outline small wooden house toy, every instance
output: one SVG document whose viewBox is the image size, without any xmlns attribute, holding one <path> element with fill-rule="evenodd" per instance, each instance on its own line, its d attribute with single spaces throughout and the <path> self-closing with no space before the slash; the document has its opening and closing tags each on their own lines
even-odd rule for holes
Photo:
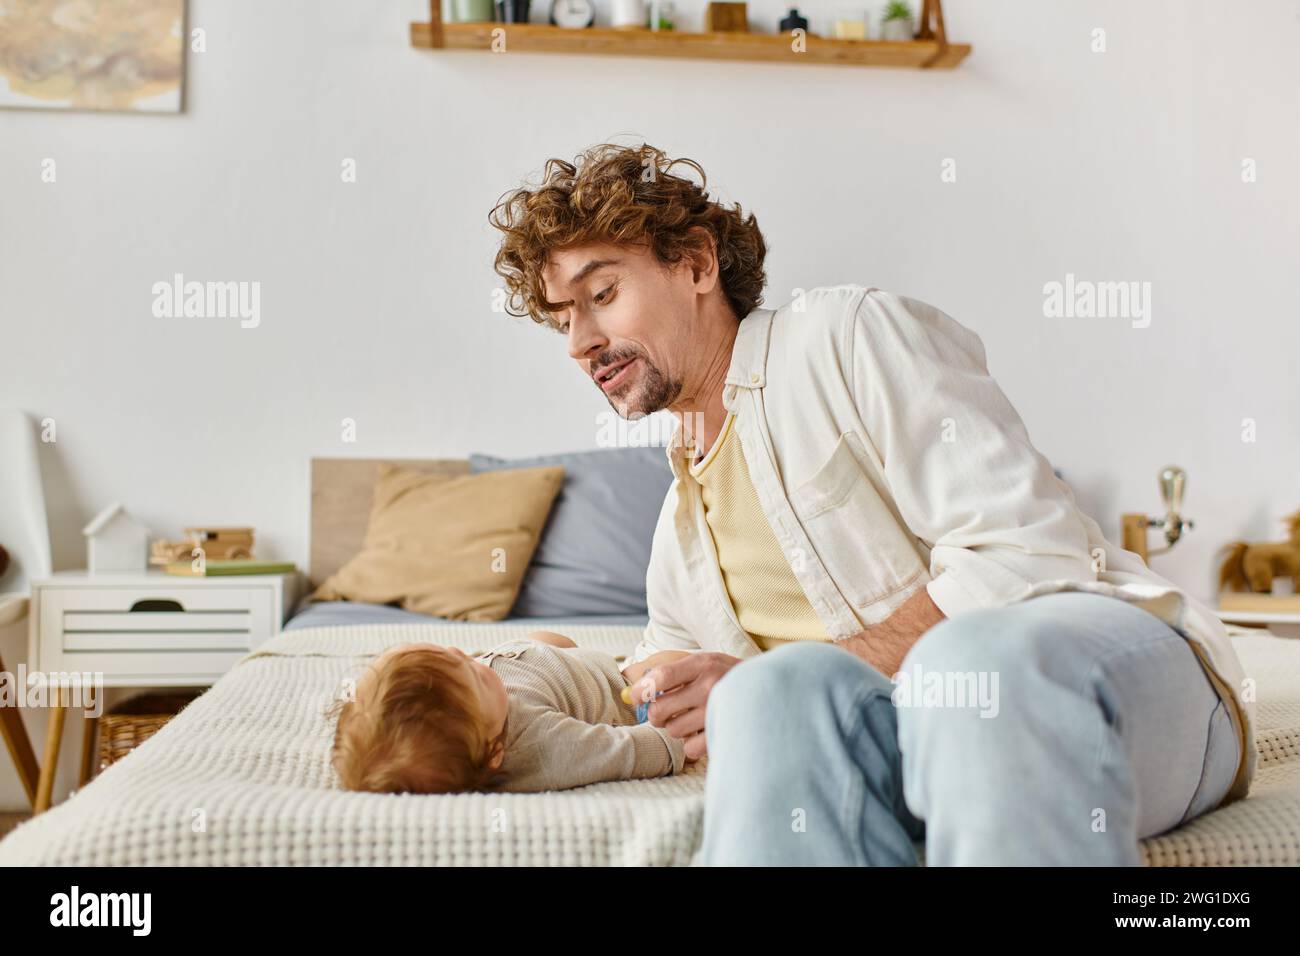
<svg viewBox="0 0 1300 956">
<path fill-rule="evenodd" d="M 141 572 L 147 569 L 148 543 L 148 532 L 144 525 L 133 518 L 120 503 L 112 503 L 82 529 L 87 541 L 87 567 L 90 574 L 121 572 Z"/>
</svg>

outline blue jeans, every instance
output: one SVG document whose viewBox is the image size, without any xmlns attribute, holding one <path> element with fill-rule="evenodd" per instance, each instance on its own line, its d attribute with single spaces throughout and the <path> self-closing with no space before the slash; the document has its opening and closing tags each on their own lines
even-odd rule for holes
<svg viewBox="0 0 1300 956">
<path fill-rule="evenodd" d="M 1134 865 L 1140 863 L 1138 840 L 1178 826 L 1217 805 L 1230 787 L 1241 753 L 1228 713 L 1183 635 L 1147 612 L 1116 598 L 1065 591 L 945 620 L 922 636 L 905 658 L 896 684 L 840 647 L 822 643 L 789 644 L 736 666 L 712 689 L 705 714 L 709 754 L 703 841 L 697 865 L 916 865 L 921 841 L 929 865 Z"/>
</svg>

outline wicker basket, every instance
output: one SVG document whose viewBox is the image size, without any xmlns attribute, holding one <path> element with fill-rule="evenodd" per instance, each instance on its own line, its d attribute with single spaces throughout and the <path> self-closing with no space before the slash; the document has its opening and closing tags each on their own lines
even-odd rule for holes
<svg viewBox="0 0 1300 956">
<path fill-rule="evenodd" d="M 199 696 L 199 692 L 186 693 L 149 693 L 138 695 L 121 702 L 98 719 L 97 771 L 102 770 L 120 759 L 155 733 L 183 708 Z"/>
</svg>

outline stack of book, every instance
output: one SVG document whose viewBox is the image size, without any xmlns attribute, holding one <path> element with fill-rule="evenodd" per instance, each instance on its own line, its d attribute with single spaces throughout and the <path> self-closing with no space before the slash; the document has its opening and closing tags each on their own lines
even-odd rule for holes
<svg viewBox="0 0 1300 956">
<path fill-rule="evenodd" d="M 175 562 L 164 565 L 164 570 L 169 574 L 185 576 L 212 576 L 235 575 L 277 574 L 291 573 L 297 569 L 293 562 L 281 562 L 251 559 L 212 559 L 199 562 Z"/>
</svg>

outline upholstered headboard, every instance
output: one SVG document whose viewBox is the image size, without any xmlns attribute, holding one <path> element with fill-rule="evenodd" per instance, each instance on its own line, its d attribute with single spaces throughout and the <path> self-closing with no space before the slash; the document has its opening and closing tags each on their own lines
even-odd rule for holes
<svg viewBox="0 0 1300 956">
<path fill-rule="evenodd" d="M 310 580 L 313 587 L 325 580 L 358 552 L 364 540 L 379 464 L 391 464 L 423 472 L 459 475 L 469 473 L 469 459 L 363 459 L 313 458 L 311 462 Z"/>
</svg>

